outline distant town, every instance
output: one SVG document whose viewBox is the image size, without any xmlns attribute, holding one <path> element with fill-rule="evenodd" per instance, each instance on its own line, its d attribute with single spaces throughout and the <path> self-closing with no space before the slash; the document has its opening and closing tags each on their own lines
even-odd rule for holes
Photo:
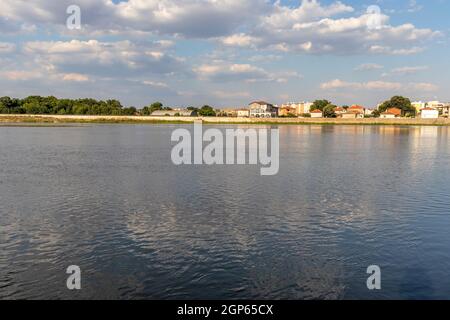
<svg viewBox="0 0 450 320">
<path fill-rule="evenodd" d="M 317 100 L 313 102 L 291 102 L 280 105 L 273 104 L 265 101 L 257 101 L 251 102 L 246 108 L 226 108 L 214 110 L 208 106 L 199 109 L 195 108 L 168 108 L 151 112 L 151 116 L 169 116 L 173 117 L 180 116 L 210 116 L 244 118 L 339 118 L 348 119 L 371 118 L 380 118 L 389 119 L 405 117 L 411 118 L 436 119 L 441 117 L 448 118 L 450 113 L 450 103 L 445 103 L 438 101 L 431 101 L 427 102 L 417 101 L 412 102 L 407 98 L 399 96 L 395 96 L 373 108 L 368 108 L 357 104 L 351 105 L 336 106 L 327 100 Z M 201 114 L 206 110 L 210 114 Z"/>
<path fill-rule="evenodd" d="M 72 99 L 60 99 L 53 97 L 30 96 L 23 99 L 0 97 L 0 114 L 51 115 L 84 115 L 129 116 L 178 117 L 198 117 L 259 118 L 334 118 L 351 119 L 374 118 L 392 119 L 397 118 L 415 118 L 428 119 L 449 118 L 450 112 L 450 102 L 430 101 L 426 102 L 420 101 L 413 101 L 403 96 L 395 96 L 373 108 L 369 108 L 358 104 L 346 105 L 336 105 L 326 99 L 309 102 L 290 102 L 279 105 L 264 101 L 252 101 L 245 107 L 216 108 L 206 105 L 199 107 L 168 107 L 159 102 L 155 102 L 140 109 L 133 107 L 124 107 L 118 100 Z"/>
</svg>

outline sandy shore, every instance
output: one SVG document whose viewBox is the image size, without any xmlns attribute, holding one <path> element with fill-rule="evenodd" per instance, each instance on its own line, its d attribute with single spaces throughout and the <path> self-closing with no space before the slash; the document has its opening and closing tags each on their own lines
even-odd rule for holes
<svg viewBox="0 0 450 320">
<path fill-rule="evenodd" d="M 382 119 L 378 118 L 356 119 L 327 119 L 295 118 L 271 118 L 267 119 L 245 118 L 202 117 L 164 117 L 142 116 L 95 116 L 61 115 L 0 115 L 0 123 L 147 123 L 152 124 L 161 123 L 191 123 L 197 120 L 201 120 L 205 123 L 224 124 L 296 124 L 343 125 L 421 125 L 450 126 L 450 119 L 441 118 L 437 119 L 411 119 L 407 118 L 395 119 Z"/>
</svg>

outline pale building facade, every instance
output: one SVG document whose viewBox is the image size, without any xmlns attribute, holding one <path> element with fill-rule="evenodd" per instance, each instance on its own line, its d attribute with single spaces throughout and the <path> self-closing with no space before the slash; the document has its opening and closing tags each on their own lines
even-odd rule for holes
<svg viewBox="0 0 450 320">
<path fill-rule="evenodd" d="M 277 117 L 278 115 L 278 108 L 271 104 L 263 101 L 256 101 L 249 104 L 249 111 L 250 109 L 249 116 L 252 118 L 268 118 Z"/>
<path fill-rule="evenodd" d="M 314 110 L 310 112 L 311 116 L 311 118 L 323 118 L 323 112 L 319 110 Z"/>
<path fill-rule="evenodd" d="M 249 109 L 238 109 L 237 112 L 237 117 L 243 117 L 241 118 L 245 117 L 248 118 L 250 114 L 250 113 Z"/>
<path fill-rule="evenodd" d="M 292 108 L 296 110 L 295 113 L 296 114 L 299 116 L 310 113 L 312 104 L 314 103 L 306 102 L 288 102 L 290 103 L 283 104 L 280 109 L 280 110 L 283 108 Z"/>
<path fill-rule="evenodd" d="M 423 119 L 435 119 L 439 118 L 439 111 L 436 109 L 431 108 L 427 107 L 421 110 L 420 117 Z"/>
<path fill-rule="evenodd" d="M 155 111 L 150 115 L 153 116 L 170 116 L 172 117 L 177 116 L 190 117 L 194 117 L 198 115 L 197 111 L 184 109 L 179 109 L 177 110 L 159 110 Z"/>
</svg>

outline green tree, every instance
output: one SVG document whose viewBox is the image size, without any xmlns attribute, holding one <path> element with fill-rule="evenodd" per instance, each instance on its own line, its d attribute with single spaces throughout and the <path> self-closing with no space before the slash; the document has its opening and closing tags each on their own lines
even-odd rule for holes
<svg viewBox="0 0 450 320">
<path fill-rule="evenodd" d="M 163 110 L 163 104 L 159 102 L 155 102 L 150 105 L 149 110 L 150 114 L 154 112 L 155 111 Z"/>
<path fill-rule="evenodd" d="M 414 107 L 412 105 L 410 99 L 400 96 L 395 96 L 390 99 L 382 103 L 378 109 L 379 113 L 382 113 L 391 108 L 397 108 L 402 110 L 402 116 L 415 116 L 416 111 Z"/>
<path fill-rule="evenodd" d="M 4 114 L 12 113 L 10 112 L 13 107 L 13 100 L 9 97 L 5 96 L 7 97 L 1 97 L 0 100 L 0 113 L 6 113 Z"/>
<path fill-rule="evenodd" d="M 318 100 L 314 101 L 311 107 L 311 110 L 318 110 L 323 111 L 325 107 L 331 104 L 331 102 L 327 100 Z"/>
<path fill-rule="evenodd" d="M 137 109 L 136 108 L 132 106 L 132 107 L 125 108 L 122 110 L 122 114 L 125 115 L 132 116 L 136 114 L 137 113 Z"/>
<path fill-rule="evenodd" d="M 201 116 L 208 117 L 212 117 L 216 116 L 216 113 L 212 107 L 208 105 L 204 105 L 199 111 L 198 114 Z"/>
<path fill-rule="evenodd" d="M 334 118 L 336 117 L 335 108 L 338 106 L 331 104 L 329 104 L 323 108 L 323 116 L 326 118 Z"/>
</svg>

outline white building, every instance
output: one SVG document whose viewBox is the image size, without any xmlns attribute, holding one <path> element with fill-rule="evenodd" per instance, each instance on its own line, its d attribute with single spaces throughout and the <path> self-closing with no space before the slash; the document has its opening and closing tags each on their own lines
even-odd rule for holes
<svg viewBox="0 0 450 320">
<path fill-rule="evenodd" d="M 382 113 L 380 114 L 380 118 L 387 119 L 395 119 L 397 116 L 395 114 L 387 112 Z"/>
<path fill-rule="evenodd" d="M 319 110 L 314 110 L 310 112 L 311 116 L 311 118 L 323 118 L 323 112 Z"/>
<path fill-rule="evenodd" d="M 444 107 L 444 103 L 442 103 L 438 101 L 429 101 L 426 105 L 427 109 L 428 108 L 436 109 Z"/>
<path fill-rule="evenodd" d="M 252 118 L 268 118 L 277 117 L 278 115 L 278 108 L 271 104 L 263 101 L 256 101 L 249 104 L 249 110 L 250 108 L 249 116 Z"/>
<path fill-rule="evenodd" d="M 238 109 L 237 112 L 237 117 L 249 117 L 250 115 L 250 110 L 248 109 Z"/>
<path fill-rule="evenodd" d="M 422 119 L 435 119 L 439 118 L 439 111 L 436 109 L 431 108 L 427 107 L 421 110 L 421 115 L 420 115 Z"/>
<path fill-rule="evenodd" d="M 308 102 L 291 102 L 284 104 L 280 107 L 283 108 L 292 108 L 296 110 L 296 114 L 300 116 L 304 114 L 306 114 L 310 113 L 312 104 L 314 103 Z"/>
<path fill-rule="evenodd" d="M 439 110 L 441 115 L 444 117 L 449 117 L 450 115 L 450 103 L 444 103 L 442 109 Z"/>
<path fill-rule="evenodd" d="M 426 107 L 438 110 L 439 114 L 444 117 L 449 117 L 450 115 L 450 103 L 444 103 L 437 101 L 431 101 L 427 103 Z"/>
</svg>

